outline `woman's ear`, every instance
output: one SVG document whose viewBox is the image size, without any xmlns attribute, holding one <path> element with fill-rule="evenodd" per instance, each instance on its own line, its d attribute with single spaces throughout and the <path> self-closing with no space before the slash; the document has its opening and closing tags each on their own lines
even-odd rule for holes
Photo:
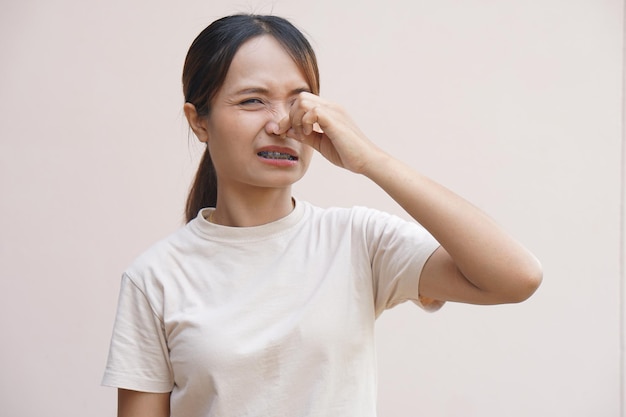
<svg viewBox="0 0 626 417">
<path fill-rule="evenodd" d="M 199 140 L 204 143 L 208 142 L 209 138 L 208 131 L 208 122 L 206 117 L 200 117 L 198 114 L 194 105 L 189 102 L 185 103 L 183 108 L 185 115 L 192 130 Z"/>
</svg>

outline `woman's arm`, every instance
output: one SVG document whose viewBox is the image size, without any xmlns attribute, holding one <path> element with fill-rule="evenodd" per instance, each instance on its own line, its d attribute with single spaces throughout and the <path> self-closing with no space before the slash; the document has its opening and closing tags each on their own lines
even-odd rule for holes
<svg viewBox="0 0 626 417">
<path fill-rule="evenodd" d="M 284 137 L 291 137 L 308 144 L 316 149 L 330 161 L 337 165 L 368 177 L 383 189 L 438 240 L 441 246 L 426 263 L 420 281 L 419 296 L 444 301 L 453 301 L 480 304 L 496 304 L 522 301 L 531 296 L 542 280 L 542 270 L 536 258 L 525 249 L 479 209 L 444 187 L 418 173 L 400 161 L 387 154 L 366 138 L 341 107 L 308 93 L 302 93 L 293 105 L 289 116 L 274 125 L 268 126 L 268 131 Z M 322 132 L 316 131 L 316 124 L 321 127 Z"/>
<path fill-rule="evenodd" d="M 152 393 L 135 391 L 123 389 L 118 389 L 118 417 L 170 417 L 170 393 Z"/>
<path fill-rule="evenodd" d="M 537 259 L 479 209 L 444 187 L 416 172 L 406 165 L 383 152 L 379 152 L 374 163 L 365 165 L 363 173 L 382 188 L 437 239 L 441 246 L 427 262 L 422 272 L 419 291 L 421 296 L 444 301 L 453 301 L 477 304 L 497 304 L 523 301 L 532 295 L 542 281 L 542 271 Z"/>
</svg>

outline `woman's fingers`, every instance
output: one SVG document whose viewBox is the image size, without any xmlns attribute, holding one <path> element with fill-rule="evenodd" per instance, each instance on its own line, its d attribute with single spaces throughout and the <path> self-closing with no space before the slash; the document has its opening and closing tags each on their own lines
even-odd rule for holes
<svg viewBox="0 0 626 417">
<path fill-rule="evenodd" d="M 283 137 L 287 134 L 288 130 L 292 127 L 290 116 L 286 116 L 277 122 L 270 122 L 267 126 L 271 129 L 273 134 Z"/>
<path fill-rule="evenodd" d="M 284 138 L 292 138 L 312 147 L 333 163 L 355 172 L 360 172 L 372 158 L 377 148 L 366 138 L 343 109 L 339 106 L 310 93 L 300 93 L 290 107 L 289 114 L 275 124 L 273 133 Z"/>
<path fill-rule="evenodd" d="M 313 129 L 313 123 L 317 122 L 315 114 L 311 114 L 311 110 L 316 108 L 317 103 L 315 102 L 320 100 L 320 98 L 309 93 L 301 93 L 292 105 L 289 113 L 289 117 L 291 121 L 291 126 L 297 137 L 310 134 Z"/>
<path fill-rule="evenodd" d="M 319 116 L 318 111 L 319 107 L 315 106 L 303 114 L 302 119 L 302 130 L 305 135 L 309 135 L 314 132 L 315 124 L 319 122 Z"/>
</svg>

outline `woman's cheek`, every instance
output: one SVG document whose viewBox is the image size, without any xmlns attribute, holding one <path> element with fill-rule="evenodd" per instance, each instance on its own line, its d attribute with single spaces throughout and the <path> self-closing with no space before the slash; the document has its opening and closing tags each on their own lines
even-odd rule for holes
<svg viewBox="0 0 626 417">
<path fill-rule="evenodd" d="M 308 167 L 313 156 L 314 150 L 312 147 L 303 144 L 302 146 L 303 146 L 301 153 L 300 151 L 300 156 L 303 160 L 306 168 L 308 169 Z"/>
</svg>

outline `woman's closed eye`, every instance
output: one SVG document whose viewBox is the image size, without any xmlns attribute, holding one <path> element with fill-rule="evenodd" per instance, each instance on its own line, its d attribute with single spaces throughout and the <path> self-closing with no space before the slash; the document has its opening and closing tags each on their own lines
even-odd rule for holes
<svg viewBox="0 0 626 417">
<path fill-rule="evenodd" d="M 243 100 L 238 104 L 245 107 L 260 106 L 261 106 L 265 104 L 263 100 L 259 98 L 248 98 L 244 100 Z"/>
</svg>

